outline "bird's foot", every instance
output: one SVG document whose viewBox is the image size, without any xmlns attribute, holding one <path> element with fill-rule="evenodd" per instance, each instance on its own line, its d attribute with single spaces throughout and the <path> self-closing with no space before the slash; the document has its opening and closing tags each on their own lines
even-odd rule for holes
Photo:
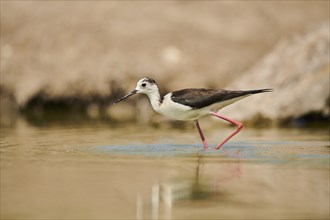
<svg viewBox="0 0 330 220">
<path fill-rule="evenodd" d="M 239 122 L 236 122 L 235 124 L 237 127 L 235 131 L 225 139 L 217 146 L 214 148 L 217 150 L 219 150 L 221 146 L 222 146 L 230 139 L 235 135 L 243 128 L 243 124 Z"/>
<path fill-rule="evenodd" d="M 204 146 L 203 151 L 207 150 L 208 149 L 208 145 L 205 140 L 203 141 L 202 141 Z"/>
</svg>

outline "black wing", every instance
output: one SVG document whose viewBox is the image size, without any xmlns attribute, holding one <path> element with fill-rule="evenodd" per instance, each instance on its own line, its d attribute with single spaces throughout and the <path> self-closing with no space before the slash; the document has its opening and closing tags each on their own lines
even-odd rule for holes
<svg viewBox="0 0 330 220">
<path fill-rule="evenodd" d="M 184 90 L 180 90 L 172 92 L 172 94 L 171 99 L 175 102 L 194 108 L 201 108 L 220 102 L 240 97 L 248 95 L 253 94 L 273 91 L 270 89 L 263 89 L 243 91 L 221 90 L 222 89 L 217 90 L 213 89 L 182 89 Z"/>
</svg>

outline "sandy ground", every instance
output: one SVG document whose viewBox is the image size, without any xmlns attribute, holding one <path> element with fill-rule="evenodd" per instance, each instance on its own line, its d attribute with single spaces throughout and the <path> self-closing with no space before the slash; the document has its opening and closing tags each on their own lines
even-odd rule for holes
<svg viewBox="0 0 330 220">
<path fill-rule="evenodd" d="M 328 59 L 327 51 L 318 54 L 318 45 L 303 40 L 297 46 L 294 39 L 305 38 L 304 33 L 329 21 L 329 1 L 269 1 L 265 2 L 237 1 L 185 2 L 179 1 L 159 2 L 141 1 L 137 2 L 103 1 L 96 2 L 80 1 L 23 1 L 1 1 L 1 101 L 6 108 L 1 110 L 6 118 L 16 117 L 11 114 L 21 108 L 38 107 L 32 111 L 42 116 L 44 105 L 50 102 L 64 103 L 72 108 L 76 106 L 83 109 L 91 117 L 102 115 L 114 119 L 121 118 L 126 120 L 145 118 L 145 122 L 159 120 L 155 118 L 150 119 L 142 114 L 133 114 L 142 107 L 134 103 L 114 110 L 108 109 L 106 105 L 113 99 L 130 90 L 138 79 L 145 76 L 154 77 L 164 92 L 189 87 L 199 87 L 222 88 L 230 86 L 242 89 L 262 88 L 266 86 L 281 87 L 277 85 L 269 85 L 258 80 L 264 71 L 273 72 L 290 88 L 295 86 L 296 79 L 303 79 L 305 73 L 327 75 L 330 63 L 315 65 L 314 60 Z M 322 112 L 326 103 L 322 96 L 322 101 L 313 108 L 298 105 L 301 101 L 294 103 L 296 109 L 290 109 L 285 116 L 295 117 L 305 113 L 296 110 L 305 109 Z M 313 100 L 329 89 L 321 83 L 328 81 L 321 76 L 318 81 L 306 81 L 305 84 L 316 85 L 322 89 L 311 94 Z M 304 100 L 300 88 L 291 96 L 293 100 Z M 278 119 L 283 116 L 277 110 L 265 115 Z M 262 60 L 270 54 L 276 62 L 272 64 Z M 292 106 L 292 100 L 288 99 L 285 106 L 279 106 L 281 110 Z M 79 106 L 75 99 L 82 100 L 88 104 Z M 287 96 L 285 91 L 278 100 L 284 100 Z M 325 44 L 329 45 L 329 37 L 324 37 Z M 258 112 L 258 107 L 252 107 L 252 113 Z M 294 73 L 292 78 L 286 78 L 290 72 Z M 106 110 L 98 109 L 105 104 Z M 271 76 L 266 82 L 273 82 Z M 144 108 L 143 112 L 152 113 Z M 291 57 L 297 57 L 290 63 Z M 242 78 L 247 79 L 237 83 Z"/>
</svg>

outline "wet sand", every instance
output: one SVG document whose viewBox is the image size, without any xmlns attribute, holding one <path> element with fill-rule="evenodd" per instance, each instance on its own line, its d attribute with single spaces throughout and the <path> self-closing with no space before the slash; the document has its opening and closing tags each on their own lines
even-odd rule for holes
<svg viewBox="0 0 330 220">
<path fill-rule="evenodd" d="M 201 151 L 202 145 L 195 130 L 163 129 L 155 129 L 148 127 L 115 127 L 107 123 L 91 124 L 55 124 L 34 126 L 20 119 L 14 128 L 1 128 L 1 219 L 244 219 L 329 219 L 329 137 L 326 129 L 245 129 L 236 137 L 217 151 L 213 150 Z M 206 131 L 206 135 L 212 147 L 232 128 L 219 127 L 218 129 Z"/>
</svg>

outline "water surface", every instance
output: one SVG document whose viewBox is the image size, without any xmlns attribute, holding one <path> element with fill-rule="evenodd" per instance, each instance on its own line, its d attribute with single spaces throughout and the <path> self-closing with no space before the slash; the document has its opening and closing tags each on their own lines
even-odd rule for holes
<svg viewBox="0 0 330 220">
<path fill-rule="evenodd" d="M 1 129 L 1 218 L 8 219 L 232 219 L 327 219 L 329 214 L 329 136 L 326 129 L 245 129 L 237 136 L 218 151 L 212 149 L 232 128 L 220 128 L 204 131 L 211 148 L 204 152 L 196 130 L 158 129 L 147 127 L 132 126 L 122 127 L 114 126 L 110 123 L 92 123 L 80 124 L 72 123 L 40 125 L 34 126 L 20 119 L 15 126 Z"/>
</svg>

